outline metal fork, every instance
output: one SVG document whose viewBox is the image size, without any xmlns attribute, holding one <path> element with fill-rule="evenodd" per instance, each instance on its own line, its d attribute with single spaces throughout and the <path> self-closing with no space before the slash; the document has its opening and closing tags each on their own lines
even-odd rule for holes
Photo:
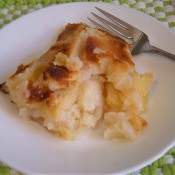
<svg viewBox="0 0 175 175">
<path fill-rule="evenodd" d="M 160 49 L 156 47 L 150 45 L 148 37 L 146 34 L 135 27 L 123 21 L 117 17 L 97 7 L 95 7 L 95 8 L 108 18 L 110 19 L 110 21 L 105 19 L 94 13 L 92 13 L 96 18 L 104 24 L 105 25 L 102 25 L 99 23 L 89 18 L 88 19 L 99 28 L 113 34 L 114 35 L 118 35 L 129 42 L 131 45 L 131 54 L 133 55 L 137 55 L 144 52 L 148 52 L 157 54 L 165 56 L 175 61 L 175 55 Z"/>
</svg>

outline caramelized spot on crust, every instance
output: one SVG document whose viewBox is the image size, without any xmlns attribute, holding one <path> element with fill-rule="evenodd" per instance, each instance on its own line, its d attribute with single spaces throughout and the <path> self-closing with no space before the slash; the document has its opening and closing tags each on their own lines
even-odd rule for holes
<svg viewBox="0 0 175 175">
<path fill-rule="evenodd" d="M 42 125 L 43 125 L 44 121 L 44 117 L 42 116 L 36 118 L 31 116 L 30 119 L 33 121 L 37 122 Z M 46 126 L 46 128 L 47 128 L 47 127 Z"/>
<path fill-rule="evenodd" d="M 72 51 L 70 43 L 58 43 L 54 45 L 51 47 L 51 50 L 56 50 L 58 54 L 60 52 L 67 55 L 70 55 L 71 50 Z"/>
<path fill-rule="evenodd" d="M 17 75 L 17 74 L 22 73 L 29 67 L 31 66 L 31 63 L 26 65 L 22 64 L 18 66 L 16 72 L 10 77 L 12 78 Z"/>
<path fill-rule="evenodd" d="M 56 100 L 57 98 L 55 93 L 51 93 L 49 97 L 48 101 L 46 101 L 46 104 L 49 106 L 47 107 L 51 107 L 55 106 L 56 102 Z"/>
<path fill-rule="evenodd" d="M 76 72 L 70 71 L 65 67 L 64 66 L 60 66 L 51 64 L 46 70 L 44 73 L 43 78 L 46 81 L 50 79 L 51 79 L 57 82 L 60 86 L 65 87 L 67 87 L 71 81 L 74 75 L 76 75 Z"/>
<path fill-rule="evenodd" d="M 124 41 L 119 38 L 113 36 L 113 37 L 108 34 L 105 35 L 101 37 L 91 36 L 90 35 L 87 39 L 84 46 L 83 55 L 83 60 L 87 63 L 96 63 L 102 58 L 108 58 L 118 60 L 122 60 L 127 62 L 131 65 L 134 65 L 134 63 L 132 62 L 130 53 L 128 51 L 130 46 Z M 100 49 L 101 51 L 101 53 L 94 53 L 94 49 Z"/>
<path fill-rule="evenodd" d="M 0 84 L 0 91 L 6 94 L 8 94 L 9 93 L 6 86 L 6 85 L 5 81 L 4 83 Z"/>
<path fill-rule="evenodd" d="M 52 79 L 56 80 L 57 81 L 61 81 L 69 78 L 69 73 L 70 73 L 67 68 L 63 67 L 65 66 L 52 65 L 48 67 L 46 71 Z"/>
<path fill-rule="evenodd" d="M 48 87 L 35 85 L 30 81 L 27 88 L 28 88 L 28 89 L 30 93 L 29 98 L 28 96 L 29 103 L 36 102 L 40 102 L 45 100 L 50 97 L 51 94 L 53 93 Z"/>
<path fill-rule="evenodd" d="M 96 62 L 97 61 L 96 54 L 93 53 L 94 50 L 97 46 L 98 48 L 98 42 L 97 44 L 98 41 L 93 37 L 88 37 L 88 39 L 86 41 L 84 51 L 84 56 L 83 54 L 85 63 L 86 61 L 89 62 L 87 61 L 92 62 Z"/>
<path fill-rule="evenodd" d="M 85 30 L 86 26 L 81 23 L 79 24 L 68 24 L 63 31 L 58 37 L 56 44 L 51 47 L 50 50 L 52 51 L 56 51 L 58 53 L 60 52 L 68 56 L 68 57 L 72 55 L 72 54 L 75 50 L 76 49 L 77 41 L 78 41 L 80 37 L 81 39 L 81 35 Z"/>
<path fill-rule="evenodd" d="M 57 41 L 63 40 L 67 39 L 66 40 L 70 39 L 68 38 L 73 36 L 71 35 L 74 34 L 74 36 L 79 33 L 84 29 L 85 29 L 85 25 L 84 25 L 81 23 L 77 24 L 67 24 L 64 30 L 58 37 Z"/>
</svg>

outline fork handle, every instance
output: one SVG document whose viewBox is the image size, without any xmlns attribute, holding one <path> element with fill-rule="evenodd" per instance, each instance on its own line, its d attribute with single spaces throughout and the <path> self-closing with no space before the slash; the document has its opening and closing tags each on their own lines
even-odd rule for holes
<svg viewBox="0 0 175 175">
<path fill-rule="evenodd" d="M 165 51 L 154 46 L 152 46 L 148 43 L 150 42 L 146 42 L 140 51 L 141 52 L 148 52 L 157 54 L 162 55 L 169 58 L 170 59 L 174 61 L 175 61 L 175 55 Z"/>
</svg>

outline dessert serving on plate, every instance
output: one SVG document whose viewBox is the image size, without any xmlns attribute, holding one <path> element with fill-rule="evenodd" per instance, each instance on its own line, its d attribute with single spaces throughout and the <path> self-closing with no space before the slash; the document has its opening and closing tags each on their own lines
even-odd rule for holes
<svg viewBox="0 0 175 175">
<path fill-rule="evenodd" d="M 16 104 L 19 110 L 19 116 L 25 118 L 30 119 L 39 123 L 55 134 L 65 139 L 75 139 L 78 134 L 84 128 L 94 128 L 99 120 L 105 124 L 104 135 L 104 139 L 113 139 L 120 138 L 135 139 L 141 133 L 143 128 L 147 125 L 147 121 L 142 116 L 147 109 L 148 96 L 152 78 L 152 73 L 139 74 L 135 69 L 135 65 L 132 59 L 129 44 L 120 38 L 101 30 L 88 27 L 80 22 L 76 24 L 67 24 L 62 32 L 58 37 L 56 43 L 45 53 L 39 58 L 34 60 L 28 64 L 23 64 L 19 65 L 15 73 L 5 82 L 0 85 L 0 90 L 5 93 L 9 94 L 12 102 Z"/>
</svg>

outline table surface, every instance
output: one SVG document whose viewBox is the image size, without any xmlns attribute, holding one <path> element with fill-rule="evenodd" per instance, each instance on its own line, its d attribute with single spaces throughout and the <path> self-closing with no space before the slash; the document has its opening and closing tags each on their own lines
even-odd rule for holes
<svg viewBox="0 0 175 175">
<path fill-rule="evenodd" d="M 107 2 L 126 6 L 136 9 L 154 17 L 158 20 L 164 25 L 170 28 L 175 35 L 175 0 L 104 0 L 104 2 Z M 72 0 L 5 0 L 7 1 L 0 0 L 0 28 L 4 27 L 6 25 L 12 21 L 20 17 L 21 16 L 39 9 L 55 4 L 70 2 L 72 2 Z M 141 169 L 136 172 L 131 172 L 131 174 L 129 175 L 175 175 L 175 147 L 171 149 L 164 155 L 162 157 L 151 164 Z M 19 171 L 13 169 L 2 163 L 0 163 L 0 175 L 22 175 L 22 173 L 18 172 Z M 80 0 L 73 0 L 73 2 L 78 1 L 82 1 Z M 93 1 L 95 0 L 91 0 L 89 1 Z"/>
</svg>

